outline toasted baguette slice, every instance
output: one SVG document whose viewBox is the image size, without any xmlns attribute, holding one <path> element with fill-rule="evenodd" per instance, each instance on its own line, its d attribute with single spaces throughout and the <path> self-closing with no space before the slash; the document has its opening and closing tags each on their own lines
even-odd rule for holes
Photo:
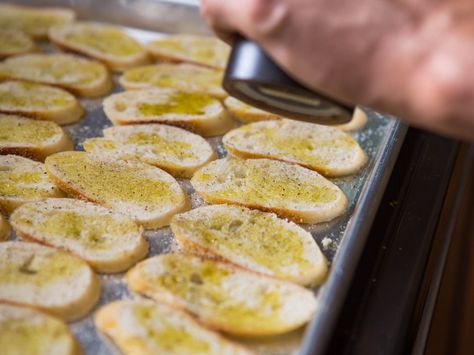
<svg viewBox="0 0 474 355">
<path fill-rule="evenodd" d="M 75 14 L 72 10 L 64 8 L 42 7 L 41 8 L 8 4 L 0 4 L 0 28 L 18 30 L 26 33 L 29 35 L 39 39 L 43 39 L 47 37 L 48 30 L 51 26 L 69 23 L 75 20 Z"/>
<path fill-rule="evenodd" d="M 177 177 L 190 178 L 195 171 L 217 157 L 208 142 L 200 136 L 179 128 L 165 125 L 154 124 L 156 125 L 138 125 L 107 128 L 103 130 L 104 138 L 93 138 L 86 140 L 83 144 L 85 151 L 93 153 L 128 160 L 135 159 L 158 167 Z"/>
<path fill-rule="evenodd" d="M 145 64 L 149 62 L 148 54 L 137 41 L 123 32 L 118 27 L 97 23 L 77 22 L 75 23 L 52 27 L 49 31 L 49 38 L 54 44 L 63 49 L 72 51 L 98 59 L 114 71 L 122 71 L 136 66 Z"/>
<path fill-rule="evenodd" d="M 10 56 L 23 54 L 31 52 L 37 49 L 34 42 L 29 36 L 22 32 L 17 30 L 0 28 L 0 59 Z"/>
<path fill-rule="evenodd" d="M 26 354 L 47 355 L 57 354 L 66 355 L 78 355 L 82 353 L 76 340 L 64 322 L 56 317 L 28 308 L 5 304 L 0 304 L 0 348 L 4 355 Z"/>
<path fill-rule="evenodd" d="M 52 121 L 58 124 L 68 124 L 78 121 L 85 112 L 75 97 L 66 91 L 52 86 L 28 82 L 18 81 L 5 81 L 0 84 L 0 112 L 14 114 L 18 114 L 42 120 Z"/>
<path fill-rule="evenodd" d="M 0 64 L 0 80 L 12 79 L 29 81 L 52 85 L 64 88 L 76 95 L 93 97 L 102 95 L 108 92 L 112 89 L 112 80 L 110 74 L 105 66 L 97 61 L 86 59 L 82 57 L 65 54 L 26 54 L 9 58 Z"/>
<path fill-rule="evenodd" d="M 124 271 L 137 262 L 145 257 L 148 251 L 148 244 L 142 235 L 143 229 L 133 220 L 127 217 L 91 203 L 73 199 L 48 199 L 40 202 L 25 204 L 18 208 L 10 217 L 10 222 L 17 235 L 26 240 L 35 242 L 66 250 L 86 261 L 98 272 L 110 273 Z"/>
<path fill-rule="evenodd" d="M 181 92 L 170 89 L 146 89 L 148 90 L 129 91 L 116 94 L 110 96 L 104 100 L 104 110 L 108 118 L 116 125 L 136 124 L 145 123 L 164 123 L 182 127 L 198 133 L 205 136 L 215 136 L 226 132 L 234 127 L 234 123 L 225 109 L 218 100 L 210 96 L 202 94 Z"/>
<path fill-rule="evenodd" d="M 180 64 L 158 63 L 160 64 L 144 66 L 128 70 L 119 79 L 120 84 L 127 90 L 155 88 L 153 87 L 177 89 L 184 92 L 208 94 L 219 99 L 224 99 L 228 95 L 222 87 L 223 74 L 222 72 L 199 66 L 188 64 Z"/>
<path fill-rule="evenodd" d="M 51 179 L 64 191 L 76 197 L 98 203 L 115 211 L 130 216 L 146 228 L 157 228 L 167 225 L 174 214 L 189 209 L 189 199 L 175 179 L 163 170 L 138 161 L 125 161 L 103 156 L 98 156 L 83 152 L 62 152 L 50 156 L 45 160 L 46 169 Z"/>
<path fill-rule="evenodd" d="M 100 292 L 100 284 L 92 269 L 83 261 L 68 253 L 34 243 L 7 241 L 0 244 L 0 302 L 30 306 L 47 312 L 69 321 L 80 318 L 90 310 L 98 300 Z"/>
<path fill-rule="evenodd" d="M 8 223 L 2 214 L 0 214 L 0 241 L 3 241 L 9 239 L 10 235 L 10 227 Z"/>
<path fill-rule="evenodd" d="M 254 273 L 230 264 L 184 254 L 168 254 L 156 256 L 140 263 L 128 272 L 126 279 L 131 290 L 176 307 L 185 309 L 195 315 L 200 322 L 214 329 L 221 330 L 230 334 L 244 336 L 256 336 L 275 335 L 295 329 L 310 320 L 316 308 L 316 301 L 313 293 L 298 285 Z"/>
<path fill-rule="evenodd" d="M 355 131 L 363 128 L 366 124 L 368 120 L 366 113 L 364 112 L 362 108 L 358 107 L 356 107 L 353 114 L 351 121 L 347 123 L 339 125 L 333 127 L 338 128 L 344 131 Z"/>
<path fill-rule="evenodd" d="M 244 123 L 248 123 L 260 121 L 265 120 L 277 120 L 282 118 L 281 116 L 270 112 L 259 109 L 241 101 L 233 97 L 228 96 L 225 100 L 224 103 L 226 107 L 235 119 Z"/>
<path fill-rule="evenodd" d="M 148 44 L 147 49 L 157 60 L 168 62 L 185 62 L 204 66 L 217 69 L 224 69 L 230 52 L 230 47 L 225 43 L 213 37 L 200 36 L 194 35 L 171 35 L 153 41 Z"/>
<path fill-rule="evenodd" d="M 73 145 L 70 139 L 60 127 L 56 123 L 52 122 L 31 119 L 21 116 L 0 114 L 0 154 L 17 154 L 37 160 L 42 161 L 49 155 L 61 151 L 73 149 Z"/>
<path fill-rule="evenodd" d="M 350 175 L 356 173 L 367 162 L 367 156 L 356 141 L 351 136 L 336 128 L 316 124 L 284 119 L 285 120 L 258 122 L 246 125 L 231 131 L 223 137 L 223 144 L 229 153 L 240 158 L 264 158 L 275 159 L 298 164 L 330 177 Z"/>
<path fill-rule="evenodd" d="M 3 209 L 8 216 L 14 209 L 27 202 L 42 200 L 51 197 L 61 197 L 65 195 L 49 180 L 43 164 L 23 157 L 12 155 L 0 155 L 0 209 Z"/>
<path fill-rule="evenodd" d="M 294 164 L 274 160 L 262 159 L 253 159 L 243 160 L 226 158 L 214 161 L 195 173 L 191 182 L 197 193 L 208 203 L 226 204 L 234 204 L 273 212 L 280 216 L 302 223 L 316 223 L 328 221 L 343 214 L 347 207 L 347 199 L 342 191 L 335 185 L 316 172 Z"/>
<path fill-rule="evenodd" d="M 327 266 L 326 261 L 310 233 L 293 223 L 281 219 L 272 213 L 267 213 L 242 207 L 226 205 L 215 205 L 202 207 L 174 216 L 171 223 L 171 228 L 179 244 L 185 252 L 193 253 L 229 262 L 250 270 L 300 284 L 313 286 L 322 282 L 327 272 Z"/>
<path fill-rule="evenodd" d="M 124 355 L 140 354 L 144 355 L 165 354 L 194 355 L 198 354 L 219 355 L 224 354 L 228 355 L 251 354 L 241 346 L 227 340 L 220 335 L 205 328 L 184 312 L 163 304 L 143 300 L 141 301 L 116 301 L 101 308 L 95 315 L 95 324 L 99 331 L 112 339 Z"/>
</svg>

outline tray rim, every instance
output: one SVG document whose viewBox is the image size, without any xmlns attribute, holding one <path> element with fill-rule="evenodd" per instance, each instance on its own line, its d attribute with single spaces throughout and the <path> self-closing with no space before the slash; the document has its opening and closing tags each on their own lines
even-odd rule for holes
<svg viewBox="0 0 474 355">
<path fill-rule="evenodd" d="M 381 144 L 392 142 L 391 150 L 382 148 L 374 158 L 376 164 L 366 179 L 372 182 L 364 185 L 360 193 L 359 200 L 352 213 L 352 217 L 347 226 L 345 236 L 341 242 L 335 255 L 327 279 L 320 289 L 318 300 L 320 306 L 324 304 L 324 308 L 318 308 L 318 313 L 308 325 L 302 340 L 299 353 L 311 355 L 324 354 L 329 339 L 341 310 L 363 250 L 376 213 L 367 213 L 371 211 L 377 211 L 387 184 L 392 172 L 407 131 L 409 127 L 391 115 L 381 115 L 387 118 L 396 119 L 393 129 L 385 138 Z"/>
</svg>

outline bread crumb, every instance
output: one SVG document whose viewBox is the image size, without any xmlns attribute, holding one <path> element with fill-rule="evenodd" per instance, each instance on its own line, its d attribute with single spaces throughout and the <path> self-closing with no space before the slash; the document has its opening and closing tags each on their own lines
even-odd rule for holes
<svg viewBox="0 0 474 355">
<path fill-rule="evenodd" d="M 330 238 L 325 237 L 324 239 L 323 237 L 322 243 L 323 249 L 327 250 L 332 244 L 333 242 L 334 241 Z"/>
</svg>

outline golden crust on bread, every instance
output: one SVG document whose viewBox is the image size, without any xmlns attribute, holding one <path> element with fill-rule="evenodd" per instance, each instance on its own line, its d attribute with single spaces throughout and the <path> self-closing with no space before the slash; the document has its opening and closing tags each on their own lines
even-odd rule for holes
<svg viewBox="0 0 474 355">
<path fill-rule="evenodd" d="M 0 209 L 4 210 L 7 215 L 11 214 L 14 209 L 27 202 L 42 200 L 51 197 L 60 197 L 64 196 L 63 192 L 56 187 L 49 179 L 45 169 L 44 164 L 22 157 L 14 155 L 0 155 Z"/>
<path fill-rule="evenodd" d="M 169 88 L 191 93 L 197 93 L 206 94 L 223 100 L 227 95 L 226 91 L 222 88 L 223 73 L 219 71 L 214 70 L 200 66 L 189 64 L 158 63 L 154 65 L 143 66 L 131 69 L 125 72 L 119 79 L 120 84 L 127 90 L 155 88 Z"/>
<path fill-rule="evenodd" d="M 22 80 L 57 86 L 65 89 L 76 95 L 91 97 L 100 96 L 108 92 L 112 89 L 112 78 L 106 67 L 100 62 L 73 55 L 55 53 L 57 54 L 27 54 L 19 56 L 11 57 L 0 63 L 0 80 Z"/>
<path fill-rule="evenodd" d="M 19 30 L 35 38 L 42 39 L 46 38 L 48 30 L 51 26 L 69 23 L 75 20 L 75 13 L 70 9 L 55 7 L 41 7 L 27 6 L 12 4 L 0 4 L 0 28 Z"/>
<path fill-rule="evenodd" d="M 301 165 L 329 177 L 350 175 L 355 173 L 363 167 L 367 160 L 367 156 L 354 138 L 339 129 L 321 125 L 285 119 L 275 121 L 268 121 L 252 123 L 230 131 L 223 138 L 223 144 L 229 153 L 240 158 L 263 158 L 280 160 Z"/>
<path fill-rule="evenodd" d="M 86 263 L 68 253 L 34 243 L 7 241 L 0 244 L 0 303 L 7 303 L 27 306 L 39 309 L 67 320 L 74 320 L 83 316 L 92 308 L 99 298 L 100 286 L 97 277 Z"/>
<path fill-rule="evenodd" d="M 175 179 L 163 170 L 138 161 L 125 161 L 103 156 L 95 155 L 83 152 L 61 152 L 48 157 L 45 162 L 46 169 L 50 177 L 62 190 L 75 197 L 93 202 L 131 217 L 146 228 L 157 228 L 167 225 L 174 214 L 189 209 L 189 199 Z"/>
<path fill-rule="evenodd" d="M 4 216 L 0 212 L 0 241 L 2 241 L 7 240 L 10 236 L 10 228 L 9 224 L 6 220 Z"/>
<path fill-rule="evenodd" d="M 22 116 L 12 115 L 0 114 L 0 154 L 10 154 L 21 155 L 35 160 L 42 161 L 49 155 L 61 151 L 73 149 L 73 145 L 70 139 L 64 131 L 54 122 L 30 119 Z"/>
<path fill-rule="evenodd" d="M 354 131 L 362 129 L 367 123 L 368 119 L 366 114 L 362 108 L 360 107 L 356 107 L 353 113 L 351 120 L 347 123 L 339 125 L 333 127 L 338 128 L 344 131 Z"/>
<path fill-rule="evenodd" d="M 84 260 L 98 272 L 109 273 L 122 272 L 146 256 L 148 252 L 148 244 L 142 235 L 143 229 L 132 219 L 124 215 L 116 213 L 95 204 L 75 199 L 64 199 L 54 198 L 38 202 L 25 204 L 14 211 L 10 218 L 10 222 L 17 235 L 23 239 L 65 250 Z"/>
<path fill-rule="evenodd" d="M 63 49 L 88 56 L 96 59 L 102 62 L 114 71 L 122 71 L 136 66 L 145 64 L 149 62 L 148 54 L 137 41 L 118 28 L 114 26 L 91 22 L 76 22 L 74 23 L 52 27 L 49 31 L 49 39 L 57 46 Z"/>
<path fill-rule="evenodd" d="M 95 315 L 95 325 L 104 334 L 112 339 L 124 355 L 139 354 L 170 354 L 191 355 L 200 354 L 219 355 L 223 354 L 232 355 L 251 354 L 241 346 L 224 338 L 218 333 L 212 331 L 202 326 L 186 313 L 161 303 L 156 303 L 144 300 L 136 301 L 116 301 L 101 308 Z"/>
<path fill-rule="evenodd" d="M 241 101 L 233 97 L 230 96 L 225 99 L 224 103 L 226 107 L 235 119 L 244 123 L 248 123 L 266 120 L 277 120 L 282 118 L 281 116 L 270 112 L 259 109 Z"/>
<path fill-rule="evenodd" d="M 104 111 L 109 119 L 116 125 L 155 123 L 162 123 L 181 127 L 205 136 L 213 136 L 222 134 L 234 127 L 234 123 L 220 101 L 208 95 L 182 92 L 170 89 L 156 89 L 156 88 L 123 92 L 109 96 L 103 103 Z"/>
<path fill-rule="evenodd" d="M 208 203 L 221 204 L 233 204 L 273 212 L 280 216 L 301 223 L 317 223 L 331 220 L 343 214 L 346 210 L 348 202 L 343 192 L 335 185 L 316 172 L 294 164 L 274 160 L 262 159 L 252 159 L 244 160 L 227 158 L 213 161 L 195 173 L 191 182 L 197 193 Z"/>
<path fill-rule="evenodd" d="M 152 56 L 159 61 L 180 63 L 185 62 L 204 66 L 217 69 L 224 69 L 230 52 L 230 47 L 225 43 L 214 37 L 178 34 L 166 36 L 153 41 L 148 44 L 147 49 Z"/>
<path fill-rule="evenodd" d="M 327 271 L 326 261 L 310 233 L 294 223 L 281 219 L 272 213 L 267 213 L 238 206 L 226 205 L 214 205 L 201 207 L 174 216 L 171 223 L 171 228 L 179 244 L 184 251 L 201 255 L 232 263 L 255 272 L 304 285 L 316 285 L 323 281 Z"/>
<path fill-rule="evenodd" d="M 29 36 L 22 32 L 17 30 L 0 28 L 0 59 L 10 56 L 23 54 L 35 51 L 37 48 L 34 42 Z"/>
<path fill-rule="evenodd" d="M 177 177 L 190 178 L 195 171 L 217 157 L 207 140 L 197 135 L 180 128 L 166 125 L 155 124 L 153 125 L 137 125 L 110 127 L 103 130 L 104 137 L 90 138 L 83 143 L 84 149 L 88 152 L 101 155 L 105 155 L 125 160 L 139 160 L 143 162 L 160 168 Z"/>
<path fill-rule="evenodd" d="M 171 221 L 171 228 L 181 248 L 188 253 L 201 255 L 232 263 L 255 272 L 304 285 L 317 285 L 324 280 L 327 270 L 326 260 L 311 235 L 296 224 L 279 218 L 274 214 L 232 205 L 215 205 L 200 207 L 184 213 L 177 214 Z"/>
<path fill-rule="evenodd" d="M 78 355 L 82 353 L 77 341 L 67 326 L 62 320 L 47 314 L 30 308 L 17 306 L 6 304 L 0 304 L 0 346 L 3 354 L 26 354 L 49 355 L 53 354 L 70 355 Z"/>
<path fill-rule="evenodd" d="M 65 90 L 47 85 L 23 81 L 6 81 L 0 83 L 0 112 L 11 114 L 18 114 L 37 119 L 51 121 L 64 125 L 78 121 L 85 111 L 74 96 Z"/>
<path fill-rule="evenodd" d="M 316 300 L 312 292 L 298 285 L 257 274 L 230 264 L 184 254 L 167 254 L 150 258 L 138 264 L 127 273 L 127 282 L 131 290 L 176 307 L 184 309 L 196 316 L 200 322 L 214 329 L 241 336 L 256 336 L 275 335 L 295 329 L 310 320 L 316 308 Z"/>
</svg>

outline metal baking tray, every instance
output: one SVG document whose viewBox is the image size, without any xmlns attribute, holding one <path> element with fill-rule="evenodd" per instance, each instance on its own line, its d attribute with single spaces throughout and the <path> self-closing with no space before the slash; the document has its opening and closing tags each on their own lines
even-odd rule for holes
<svg viewBox="0 0 474 355">
<path fill-rule="evenodd" d="M 338 315 L 366 240 L 367 235 L 405 135 L 406 127 L 394 118 L 364 108 L 369 120 L 364 129 L 353 134 L 369 157 L 367 165 L 356 175 L 343 178 L 332 179 L 345 193 L 349 201 L 349 208 L 346 214 L 332 222 L 302 226 L 312 233 L 331 266 L 328 278 L 322 287 L 313 289 L 319 300 L 319 308 L 313 320 L 304 328 L 274 338 L 236 339 L 259 354 L 322 354 Z M 13 1 L 27 5 L 44 6 L 65 6 L 74 9 L 82 20 L 102 21 L 119 25 L 142 43 L 166 33 L 181 33 L 210 34 L 209 30 L 200 17 L 197 1 L 131 0 L 52 0 L 39 1 Z M 122 278 L 123 274 L 99 275 L 101 282 L 101 297 L 93 311 L 86 317 L 69 325 L 78 339 L 87 355 L 102 355 L 116 353 L 98 336 L 93 323 L 92 314 L 101 306 L 114 300 L 136 297 L 130 294 Z M 103 98 L 80 100 L 87 112 L 79 123 L 64 127 L 75 143 L 75 148 L 82 151 L 82 143 L 86 138 L 102 136 L 102 129 L 111 125 L 101 107 Z M 169 227 L 144 233 L 150 245 L 150 256 L 169 252 L 177 247 Z M 191 197 L 193 207 L 205 204 L 194 192 L 188 180 L 178 181 Z M 220 158 L 227 155 L 219 137 L 208 139 Z M 114 93 L 123 90 L 116 83 Z M 51 48 L 44 43 L 46 50 Z"/>
</svg>

